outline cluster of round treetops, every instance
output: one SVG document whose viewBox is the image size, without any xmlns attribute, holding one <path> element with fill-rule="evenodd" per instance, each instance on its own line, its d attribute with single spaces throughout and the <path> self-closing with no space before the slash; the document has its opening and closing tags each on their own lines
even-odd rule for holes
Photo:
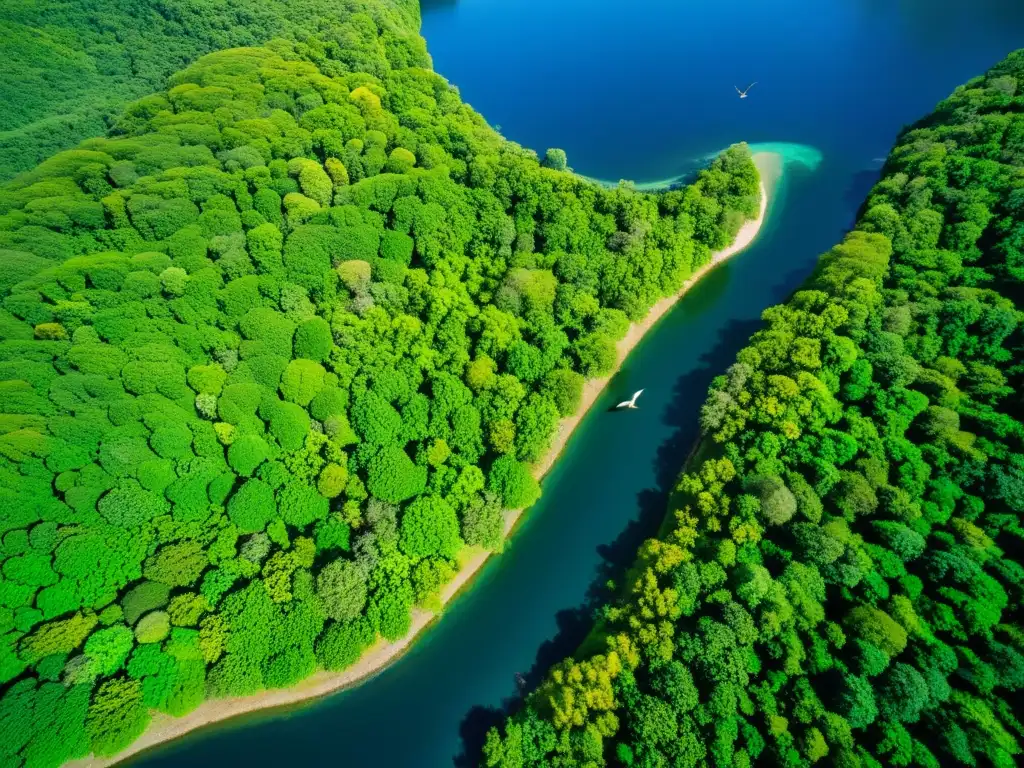
<svg viewBox="0 0 1024 768">
<path fill-rule="evenodd" d="M 431 68 L 413 19 L 403 8 L 367 1 L 343 3 L 315 38 L 216 52 L 172 76 L 166 88 L 126 107 L 109 134 L 57 155 L 0 188 L 0 733 L 0 764 L 50 767 L 91 752 L 112 755 L 138 738 L 155 710 L 181 716 L 209 697 L 245 695 L 293 684 L 319 669 L 342 670 L 378 639 L 396 640 L 408 631 L 414 607 L 434 609 L 466 546 L 498 550 L 503 540 L 503 510 L 529 506 L 540 494 L 530 466 L 544 455 L 560 419 L 578 409 L 584 378 L 608 374 L 616 360 L 616 343 L 656 300 L 672 293 L 758 210 L 758 176 L 745 146 L 728 150 L 692 186 L 657 195 L 597 187 L 566 171 L 564 153 L 549 151 L 546 162 L 497 136 Z"/>
</svg>

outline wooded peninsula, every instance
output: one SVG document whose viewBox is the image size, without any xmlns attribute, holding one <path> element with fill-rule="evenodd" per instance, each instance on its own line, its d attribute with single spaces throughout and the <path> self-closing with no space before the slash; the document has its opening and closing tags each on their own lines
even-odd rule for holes
<svg viewBox="0 0 1024 768">
<path fill-rule="evenodd" d="M 46 159 L 0 187 L 0 683 L 0 763 L 31 768 L 117 754 L 144 733 L 155 712 L 181 717 L 209 700 L 290 687 L 318 671 L 343 671 L 373 645 L 406 637 L 414 610 L 438 610 L 441 592 L 474 553 L 502 549 L 505 511 L 529 507 L 541 492 L 531 467 L 547 454 L 560 420 L 579 411 L 585 380 L 607 376 L 619 362 L 617 344 L 657 301 L 674 294 L 763 211 L 758 171 L 744 144 L 728 149 L 686 187 L 655 194 L 601 187 L 572 174 L 560 149 L 539 156 L 498 136 L 430 66 L 414 3 L 360 0 L 315 15 L 315 31 L 203 55 L 112 117 L 106 133 Z M 97 87 L 78 82 L 74 97 L 90 109 L 103 109 L 117 79 L 100 72 Z M 23 112 L 44 119 L 51 105 L 26 101 Z M 84 34 L 82 54 L 104 60 Z M 87 5 L 68 3 L 68 26 Z M 189 39 L 180 50 L 197 51 L 212 44 Z"/>
</svg>

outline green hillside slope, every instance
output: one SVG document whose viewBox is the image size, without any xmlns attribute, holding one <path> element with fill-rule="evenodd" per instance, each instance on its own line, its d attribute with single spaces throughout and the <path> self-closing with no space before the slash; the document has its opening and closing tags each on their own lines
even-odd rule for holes
<svg viewBox="0 0 1024 768">
<path fill-rule="evenodd" d="M 105 133 L 127 102 L 165 87 L 167 77 L 207 53 L 233 47 L 262 44 L 277 36 L 303 40 L 314 34 L 329 35 L 354 12 L 366 14 L 391 29 L 380 43 L 397 34 L 418 42 L 419 8 L 417 0 L 376 0 L 371 3 L 347 0 L 204 0 L 10 0 L 0 5 L 0 36 L 5 62 L 0 74 L 0 180 L 32 167 L 56 152 L 73 146 L 83 139 Z M 353 37 L 344 40 L 347 63 L 358 63 L 357 69 L 375 74 L 380 59 L 376 31 L 369 27 L 348 28 Z M 417 56 L 425 57 L 421 43 L 417 43 Z"/>
<path fill-rule="evenodd" d="M 788 303 L 764 311 L 765 326 L 714 383 L 701 415 L 704 440 L 677 483 L 662 536 L 646 542 L 620 596 L 604 608 L 599 626 L 577 658 L 562 661 L 501 730 L 489 733 L 482 765 L 503 768 L 527 766 L 844 766 L 1015 766 L 1020 758 L 1024 641 L 1020 614 L 1024 588 L 1024 482 L 1021 302 L 1024 292 L 1024 52 L 1018 52 L 941 103 L 934 114 L 901 135 L 853 233 L 821 258 L 816 272 Z"/>
</svg>

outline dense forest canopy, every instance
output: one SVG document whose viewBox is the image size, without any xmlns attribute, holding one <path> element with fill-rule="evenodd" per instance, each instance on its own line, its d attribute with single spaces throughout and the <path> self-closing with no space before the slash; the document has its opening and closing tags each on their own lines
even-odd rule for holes
<svg viewBox="0 0 1024 768">
<path fill-rule="evenodd" d="M 336 31 L 353 10 L 366 10 L 378 19 L 388 19 L 390 30 L 379 37 L 373 29 L 350 27 L 338 35 L 346 50 L 343 59 L 357 70 L 379 75 L 380 47 L 390 45 L 390 37 L 400 33 L 422 59 L 423 45 L 416 35 L 419 25 L 419 3 L 415 0 L 230 0 L 11 0 L 0 4 L 0 38 L 3 42 L 4 64 L 0 76 L 0 181 L 29 169 L 56 152 L 73 146 L 83 139 L 105 133 L 127 102 L 163 88 L 167 77 L 207 53 L 233 47 L 259 45 L 279 36 L 299 40 Z"/>
<path fill-rule="evenodd" d="M 764 326 L 713 385 L 701 415 L 703 441 L 679 478 L 662 533 L 644 544 L 620 594 L 600 611 L 597 627 L 576 657 L 560 662 L 503 728 L 489 732 L 482 761 L 488 768 L 532 766 L 639 766 L 654 768 L 834 765 L 849 768 L 1017 765 L 1021 754 L 1024 639 L 1020 610 L 1024 593 L 1024 449 L 1021 308 L 1024 284 L 1024 55 L 1022 50 L 953 93 L 931 116 L 902 133 L 851 234 L 821 257 L 815 273 L 787 303 L 764 311 Z"/>
<path fill-rule="evenodd" d="M 467 548 L 500 549 L 503 510 L 530 506 L 540 492 L 529 466 L 544 454 L 560 418 L 578 409 L 584 378 L 607 374 L 616 362 L 616 340 L 659 298 L 673 293 L 759 210 L 758 175 L 745 145 L 727 150 L 687 188 L 656 195 L 596 186 L 501 138 L 431 68 L 422 40 L 393 9 L 369 3 L 338 3 L 331 27 L 318 36 L 208 54 L 120 113 L 110 133 L 58 154 L 0 188 L 0 734 L 0 765 L 56 766 L 73 757 L 116 754 L 142 733 L 154 711 L 183 715 L 206 699 L 292 685 L 317 670 L 341 670 L 377 640 L 403 637 L 414 606 L 434 608 Z"/>
</svg>

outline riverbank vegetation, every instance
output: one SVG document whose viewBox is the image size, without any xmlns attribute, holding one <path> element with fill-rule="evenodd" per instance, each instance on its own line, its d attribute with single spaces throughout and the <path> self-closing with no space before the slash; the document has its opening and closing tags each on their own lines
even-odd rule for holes
<svg viewBox="0 0 1024 768">
<path fill-rule="evenodd" d="M 787 303 L 764 311 L 764 324 L 726 372 L 715 380 L 700 416 L 704 439 L 671 493 L 669 517 L 659 537 L 645 542 L 620 594 L 600 611 L 598 626 L 580 654 L 557 665 L 502 729 L 489 732 L 481 763 L 489 768 L 532 766 L 843 766 L 1015 766 L 1021 758 L 1024 639 L 1020 609 L 1024 595 L 1024 448 L 1021 310 L 1024 282 L 1024 51 L 952 93 L 929 117 L 902 133 L 852 232 L 822 257 L 814 274 Z"/>
<path fill-rule="evenodd" d="M 560 418 L 576 411 L 585 378 L 607 374 L 616 361 L 616 343 L 656 300 L 673 293 L 759 210 L 758 174 L 745 145 L 727 150 L 688 188 L 656 195 L 598 187 L 499 137 L 429 66 L 422 39 L 408 19 L 364 2 L 342 6 L 324 37 L 212 53 L 171 77 L 167 87 L 130 105 L 109 134 L 57 155 L 0 188 L 0 733 L 0 765 L 51 766 L 88 754 L 112 755 L 140 736 L 154 711 L 182 716 L 208 697 L 238 696 L 294 684 L 319 669 L 340 671 L 380 638 L 396 640 L 408 632 L 413 606 L 433 607 L 465 547 L 501 548 L 502 510 L 530 506 L 540 492 L 529 466 L 544 455 Z"/>
</svg>

